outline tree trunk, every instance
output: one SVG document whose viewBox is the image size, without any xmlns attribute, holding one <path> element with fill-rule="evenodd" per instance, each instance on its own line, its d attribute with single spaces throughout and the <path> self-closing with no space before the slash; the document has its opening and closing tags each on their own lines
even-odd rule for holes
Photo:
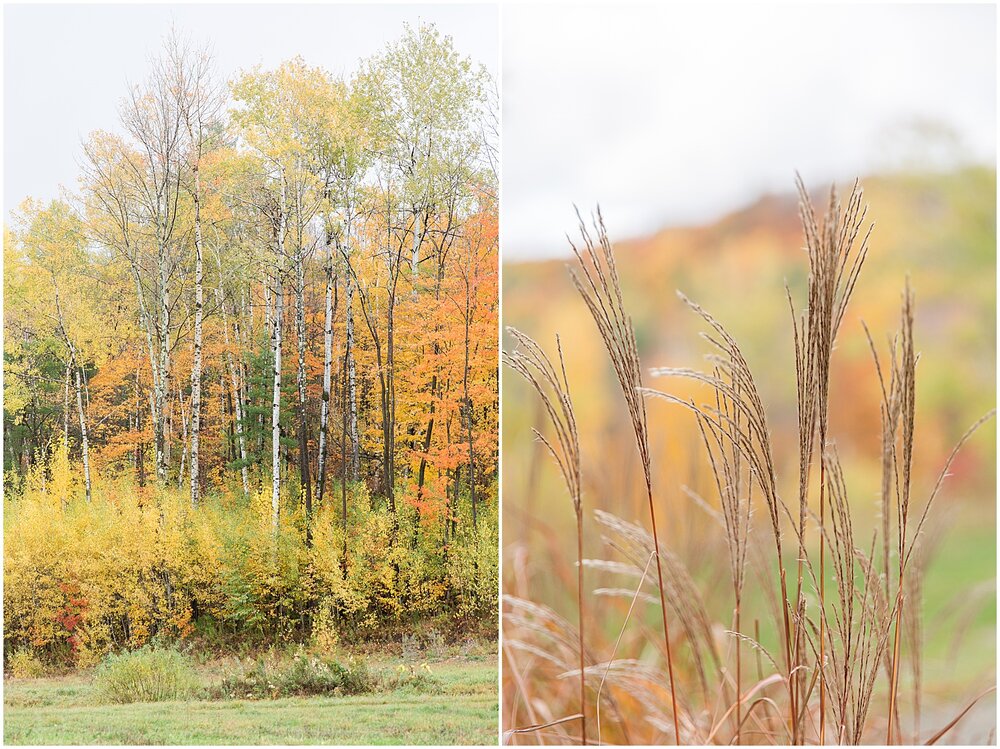
<svg viewBox="0 0 1000 749">
<path fill-rule="evenodd" d="M 142 398 L 140 390 L 140 373 L 137 365 L 135 380 L 135 428 L 137 435 L 141 433 L 142 409 Z M 135 448 L 135 464 L 139 486 L 143 487 L 145 483 L 143 445 L 141 438 L 137 437 Z"/>
<path fill-rule="evenodd" d="M 465 412 L 467 434 L 470 498 L 473 526 L 474 532 L 477 528 L 477 507 L 474 448 L 473 437 L 473 405 L 469 393 L 470 345 L 470 337 L 471 315 L 469 295 L 467 291 L 466 300 L 465 341 L 465 361 L 463 383 L 463 401 Z"/>
<path fill-rule="evenodd" d="M 65 372 L 64 408 L 64 441 L 68 446 L 69 422 L 69 398 L 71 367 L 68 363 Z"/>
<path fill-rule="evenodd" d="M 159 391 L 161 378 L 160 379 L 155 345 L 154 343 L 152 317 L 145 303 L 145 295 L 142 288 L 139 271 L 136 265 L 132 263 L 132 271 L 135 282 L 140 315 L 146 335 L 153 390 L 149 394 L 149 403 L 151 420 L 154 434 L 154 446 L 160 446 L 156 449 L 162 449 L 164 437 L 164 426 L 161 413 L 158 409 L 158 402 L 157 395 Z"/>
<path fill-rule="evenodd" d="M 384 379 L 383 396 L 383 463 L 384 479 L 387 499 L 390 511 L 396 524 L 396 512 L 394 486 L 394 448 L 395 426 L 394 367 L 394 301 L 391 294 L 387 307 L 386 350 L 386 375 Z"/>
<path fill-rule="evenodd" d="M 280 480 L 280 409 L 281 387 L 281 329 L 283 305 L 282 294 L 280 288 L 277 292 L 275 316 L 273 323 L 272 348 L 273 360 L 272 417 L 272 521 L 275 531 L 278 527 L 279 515 Z M 276 281 L 280 285 L 280 279 L 276 274 Z"/>
<path fill-rule="evenodd" d="M 320 420 L 319 450 L 318 461 L 318 481 L 317 504 L 322 503 L 326 482 L 326 464 L 329 418 L 331 395 L 331 378 L 333 331 L 333 306 L 334 284 L 332 239 L 329 235 L 329 228 L 327 232 L 326 283 L 324 333 L 324 348 L 323 385 Z"/>
<path fill-rule="evenodd" d="M 461 465 L 455 467 L 454 478 L 454 499 L 452 503 L 451 514 L 451 539 L 454 540 L 457 535 L 457 523 L 460 504 Z"/>
<path fill-rule="evenodd" d="M 347 461 L 346 457 L 347 413 L 345 406 L 347 378 L 347 359 L 345 354 L 342 364 L 341 405 L 342 419 L 341 448 L 341 508 L 343 537 L 342 542 L 342 554 L 341 563 L 342 575 L 346 580 L 347 568 Z"/>
<path fill-rule="evenodd" d="M 196 254 L 195 289 L 194 347 L 191 380 L 191 431 L 190 454 L 190 481 L 192 506 L 197 506 L 200 498 L 199 448 L 201 400 L 202 348 L 203 298 L 203 259 L 200 211 L 200 180 L 198 164 L 193 165 L 194 189 L 194 241 Z"/>
<path fill-rule="evenodd" d="M 354 276 L 348 270 L 345 274 L 345 353 L 347 370 L 349 433 L 351 445 L 350 477 L 352 481 L 358 481 L 360 468 L 360 446 L 358 430 L 357 390 L 356 381 L 356 372 L 354 356 L 354 318 L 353 314 L 354 286 Z M 350 234 L 342 251 L 346 261 L 350 251 Z"/>
<path fill-rule="evenodd" d="M 238 456 L 241 466 L 241 477 L 244 496 L 249 496 L 250 490 L 248 474 L 246 443 L 243 424 L 244 413 L 240 383 L 230 343 L 229 328 L 229 319 L 221 288 L 220 286 L 217 290 L 217 298 L 223 313 L 223 327 L 227 366 L 230 376 L 232 397 L 235 416 L 235 428 L 239 451 Z"/>
<path fill-rule="evenodd" d="M 177 481 L 177 487 L 179 491 L 183 485 L 183 476 L 187 457 L 189 453 L 189 438 L 187 410 L 184 403 L 183 395 L 178 384 L 177 394 L 177 398 L 180 410 L 182 433 L 181 453 Z"/>
<path fill-rule="evenodd" d="M 81 367 L 78 361 L 77 352 L 66 328 L 59 295 L 58 285 L 53 274 L 53 280 L 56 306 L 60 328 L 70 355 L 70 361 L 69 366 L 75 370 L 75 381 L 78 413 L 81 431 L 81 444 L 85 478 L 86 501 L 89 503 L 91 499 L 91 480 L 89 458 L 89 443 L 83 401 Z"/>
<path fill-rule="evenodd" d="M 298 396 L 297 411 L 298 423 L 299 460 L 301 487 L 304 493 L 306 520 L 306 545 L 311 547 L 312 495 L 308 441 L 306 402 L 306 383 L 305 360 L 306 345 L 305 334 L 305 283 L 303 250 L 300 231 L 297 236 L 297 243 L 295 259 L 296 273 L 296 331 L 298 352 L 297 371 L 296 379 Z"/>
<path fill-rule="evenodd" d="M 81 431 L 81 435 L 82 457 L 84 470 L 86 501 L 90 503 L 92 495 L 92 490 L 89 457 L 89 442 L 86 421 L 83 404 L 83 398 L 80 366 L 78 364 L 75 368 L 75 374 L 77 405 Z"/>
<path fill-rule="evenodd" d="M 169 270 L 166 249 L 161 242 L 158 251 L 158 264 L 160 287 L 160 323 L 157 336 L 159 347 L 159 386 L 156 391 L 156 408 L 161 426 L 165 426 L 167 407 L 167 395 L 169 391 L 169 330 L 171 313 L 169 295 Z M 165 443 L 164 429 L 161 428 L 160 440 L 157 446 L 157 476 L 159 481 L 166 481 L 168 462 L 167 449 Z"/>
<path fill-rule="evenodd" d="M 431 399 L 429 410 L 428 421 L 424 437 L 420 462 L 418 470 L 418 477 L 417 498 L 422 499 L 427 461 L 427 454 L 430 448 L 435 420 L 435 396 L 437 388 L 437 375 L 432 375 L 431 386 Z M 437 353 L 437 344 L 435 343 L 435 353 Z"/>
<path fill-rule="evenodd" d="M 266 281 L 264 285 L 265 309 L 265 329 L 270 331 L 273 327 L 273 302 L 271 290 L 269 285 Z"/>
<path fill-rule="evenodd" d="M 275 304 L 273 331 L 273 380 L 272 403 L 272 523 L 274 531 L 278 531 L 280 504 L 280 409 L 281 387 L 281 347 L 283 300 L 283 287 L 282 278 L 284 243 L 286 223 L 286 184 L 283 170 L 280 175 L 280 196 L 279 219 L 276 241 Z"/>
<path fill-rule="evenodd" d="M 417 496 L 418 500 L 422 498 L 428 453 L 431 445 L 435 419 L 438 378 L 436 369 L 431 379 L 430 390 L 430 401 L 427 425 L 423 445 L 423 449 L 418 470 L 418 479 Z M 440 304 L 440 292 L 444 276 L 444 266 L 443 255 L 439 254 L 439 258 L 435 288 L 435 303 Z M 438 364 L 437 359 L 440 353 L 440 343 L 438 339 L 439 326 L 435 324 L 433 349 L 435 368 Z"/>
</svg>

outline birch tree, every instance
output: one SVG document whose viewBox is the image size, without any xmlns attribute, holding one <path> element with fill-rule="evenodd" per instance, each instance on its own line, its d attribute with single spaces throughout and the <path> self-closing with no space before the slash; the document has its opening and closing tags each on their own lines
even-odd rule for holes
<svg viewBox="0 0 1000 749">
<path fill-rule="evenodd" d="M 295 221 L 292 254 L 296 276 L 296 328 L 299 340 L 299 367 L 297 372 L 298 412 L 302 417 L 304 393 L 304 338 L 303 283 L 299 282 L 305 257 L 305 229 L 318 204 L 317 200 L 306 195 L 312 184 L 306 169 L 300 137 L 302 120 L 301 98 L 295 88 L 296 72 L 302 68 L 302 61 L 292 61 L 271 72 L 256 69 L 243 75 L 234 85 L 234 96 L 242 106 L 232 114 L 247 145 L 257 153 L 265 173 L 265 203 L 258 207 L 269 214 L 273 230 L 273 265 L 270 275 L 270 293 L 274 300 L 274 317 L 271 327 L 273 369 L 271 415 L 272 521 L 277 529 L 280 506 L 280 469 L 282 348 L 287 242 L 290 219 Z M 308 487 L 308 454 L 300 437 L 300 465 L 304 487 Z M 311 496 L 306 490 L 307 516 L 311 513 Z"/>
<path fill-rule="evenodd" d="M 194 351 L 191 384 L 190 485 L 192 505 L 198 505 L 200 493 L 200 472 L 199 449 L 201 425 L 202 350 L 204 302 L 203 286 L 204 258 L 203 248 L 201 167 L 206 155 L 218 144 L 220 133 L 220 118 L 224 103 L 223 92 L 213 79 L 212 58 L 207 48 L 191 49 L 173 32 L 167 42 L 167 56 L 169 71 L 185 131 L 186 174 L 191 176 L 186 185 L 193 201 L 193 230 L 195 257 L 195 302 L 193 347 Z"/>
<path fill-rule="evenodd" d="M 120 107 L 122 125 L 134 143 L 134 148 L 117 139 L 108 142 L 114 151 L 95 150 L 90 166 L 99 179 L 99 204 L 112 213 L 135 278 L 137 295 L 154 345 L 150 355 L 151 368 L 155 370 L 153 400 L 157 479 L 166 482 L 169 459 L 165 438 L 174 331 L 178 324 L 172 317 L 178 294 L 174 294 L 178 267 L 178 250 L 175 234 L 181 207 L 183 116 L 166 62 L 161 58 L 153 61 L 151 73 L 145 83 L 134 86 Z M 118 167 L 124 179 L 124 185 L 118 182 Z"/>
</svg>

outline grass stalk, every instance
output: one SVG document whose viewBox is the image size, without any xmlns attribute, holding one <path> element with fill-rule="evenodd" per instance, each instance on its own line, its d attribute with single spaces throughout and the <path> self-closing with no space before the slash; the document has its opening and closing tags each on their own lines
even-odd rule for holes
<svg viewBox="0 0 1000 749">
<path fill-rule="evenodd" d="M 507 329 L 518 345 L 512 352 L 503 351 L 503 361 L 528 382 L 539 396 L 555 432 L 555 440 L 548 439 L 538 429 L 533 430 L 537 439 L 543 443 L 559 467 L 572 502 L 576 521 L 577 549 L 577 582 L 578 638 L 581 738 L 582 745 L 587 746 L 584 588 L 583 569 L 583 528 L 581 462 L 578 433 L 560 339 L 556 336 L 559 370 L 555 368 L 542 348 L 530 337 L 512 327 Z"/>
<path fill-rule="evenodd" d="M 661 612 L 671 700 L 671 704 L 676 744 L 681 746 L 682 742 L 679 726 L 679 716 L 676 698 L 676 686 L 671 648 L 665 591 L 663 580 L 660 549 L 656 523 L 656 518 L 651 489 L 648 485 L 648 492 L 647 492 L 657 570 Z"/>
<path fill-rule="evenodd" d="M 902 586 L 903 578 L 903 570 L 901 564 L 900 573 L 900 582 L 895 609 L 892 664 L 891 673 L 886 741 L 886 745 L 893 745 L 893 727 L 896 720 L 896 701 L 898 686 L 900 655 L 900 623 L 903 607 L 903 590 Z"/>
<path fill-rule="evenodd" d="M 742 656 L 741 641 L 739 636 L 741 633 L 741 609 L 740 600 L 737 598 L 735 609 L 734 625 L 737 634 L 736 643 L 736 725 L 737 723 L 735 743 L 741 745 L 742 725 Z"/>
<path fill-rule="evenodd" d="M 580 269 L 570 269 L 571 278 L 596 324 L 618 379 L 630 416 L 644 476 L 657 570 L 657 576 L 675 741 L 679 746 L 682 742 L 676 693 L 676 684 L 667 610 L 666 590 L 663 578 L 660 544 L 652 486 L 645 402 L 641 394 L 642 383 L 640 362 L 632 322 L 625 308 L 613 252 L 599 209 L 593 222 L 598 240 L 593 239 L 578 213 L 579 226 L 584 245 L 583 251 L 570 241 Z"/>
<path fill-rule="evenodd" d="M 582 511 L 578 507 L 577 516 L 577 550 L 578 584 L 577 595 L 578 609 L 579 661 L 580 677 L 579 681 L 580 695 L 581 735 L 581 744 L 587 747 L 586 686 L 585 655 L 585 636 L 584 632 L 585 622 L 583 605 L 584 595 L 583 562 L 583 534 Z"/>
<path fill-rule="evenodd" d="M 820 514 L 819 523 L 820 527 L 819 572 L 820 598 L 820 609 L 819 662 L 818 667 L 820 675 L 819 682 L 820 709 L 819 722 L 819 745 L 825 745 L 826 711 L 826 680 L 823 674 L 826 660 L 826 627 L 825 560 L 826 554 L 825 541 L 826 535 L 823 531 L 826 517 L 825 504 L 826 466 L 825 455 L 825 435 L 821 433 L 820 476 L 820 493 L 819 498 Z"/>
</svg>

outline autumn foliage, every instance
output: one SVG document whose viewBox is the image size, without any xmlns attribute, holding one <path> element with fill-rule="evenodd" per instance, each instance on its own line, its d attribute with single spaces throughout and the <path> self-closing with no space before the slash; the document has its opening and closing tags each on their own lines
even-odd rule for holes
<svg viewBox="0 0 1000 749">
<path fill-rule="evenodd" d="M 340 565 L 344 536 L 336 509 L 323 505 L 316 514 L 312 547 L 304 545 L 303 510 L 289 499 L 279 532 L 272 533 L 267 492 L 245 501 L 231 495 L 212 495 L 194 509 L 183 491 L 171 489 L 137 491 L 130 477 L 100 479 L 91 503 L 84 501 L 77 475 L 67 478 L 36 468 L 29 473 L 19 498 L 6 502 L 4 573 L 5 645 L 12 650 L 28 647 L 50 664 L 93 665 L 106 651 L 140 647 L 152 639 L 206 637 L 218 642 L 266 643 L 309 639 L 314 622 L 326 616 L 336 629 L 349 636 L 377 637 L 384 626 L 446 616 L 456 625 L 495 611 L 496 555 L 489 536 L 496 519 L 494 509 L 484 518 L 477 537 L 453 546 L 445 560 L 434 544 L 390 548 L 391 519 L 385 508 L 372 510 L 363 483 L 352 486 L 347 570 Z M 68 497 L 60 491 L 69 483 Z"/>
<path fill-rule="evenodd" d="M 295 58 L 274 70 L 252 69 L 221 85 L 208 54 L 171 35 L 147 80 L 125 96 L 118 130 L 94 132 L 85 141 L 80 189 L 48 204 L 26 199 L 4 230 L 5 653 L 29 647 L 51 660 L 88 663 L 111 649 L 138 647 L 155 637 L 212 636 L 268 640 L 309 637 L 318 620 L 336 629 L 371 634 L 432 615 L 456 623 L 495 618 L 497 566 L 498 211 L 490 78 L 431 25 L 408 29 L 344 80 Z"/>
</svg>

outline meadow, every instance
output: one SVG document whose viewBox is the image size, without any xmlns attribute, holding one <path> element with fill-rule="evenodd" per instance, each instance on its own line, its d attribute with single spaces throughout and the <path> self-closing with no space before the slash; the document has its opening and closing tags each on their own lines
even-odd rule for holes
<svg viewBox="0 0 1000 749">
<path fill-rule="evenodd" d="M 392 673 L 415 671 L 432 674 L 433 686 L 416 689 L 407 685 L 371 695 L 292 697 L 263 700 L 229 699 L 194 699 L 122 705 L 103 704 L 96 698 L 91 673 L 35 679 L 7 679 L 4 686 L 4 742 L 11 745 L 24 744 L 333 744 L 360 745 L 424 744 L 487 745 L 496 742 L 497 678 L 496 653 L 474 646 L 427 653 L 366 656 L 372 667 Z M 199 665 L 198 671 L 207 684 L 233 666 L 230 660 Z"/>
<path fill-rule="evenodd" d="M 576 260 L 504 266 L 504 323 L 524 332 L 505 336 L 504 419 L 504 730 L 514 743 L 579 743 L 584 729 L 592 741 L 639 743 L 921 743 L 990 743 L 995 735 L 995 427 L 989 419 L 967 438 L 963 435 L 995 406 L 995 172 L 973 167 L 949 173 L 901 173 L 867 178 L 854 215 L 850 189 L 828 213 L 829 192 L 810 190 L 811 207 L 800 216 L 793 194 L 768 196 L 707 226 L 666 230 L 649 237 L 606 243 L 600 225 L 585 217 Z M 837 259 L 831 317 L 840 327 L 820 321 L 823 258 Z M 811 356 L 828 362 L 826 396 L 821 388 Z M 658 597 L 658 557 L 662 557 L 666 620 Z M 906 449 L 898 431 L 900 411 L 910 413 Z M 906 583 L 899 585 L 899 547 L 908 559 Z M 914 530 L 930 495 L 936 495 L 925 522 Z M 646 389 L 641 403 L 630 395 L 637 384 Z M 649 530 L 654 512 L 660 555 Z M 854 259 L 867 252 L 854 283 Z M 775 563 L 775 535 L 783 542 Z"/>
</svg>

